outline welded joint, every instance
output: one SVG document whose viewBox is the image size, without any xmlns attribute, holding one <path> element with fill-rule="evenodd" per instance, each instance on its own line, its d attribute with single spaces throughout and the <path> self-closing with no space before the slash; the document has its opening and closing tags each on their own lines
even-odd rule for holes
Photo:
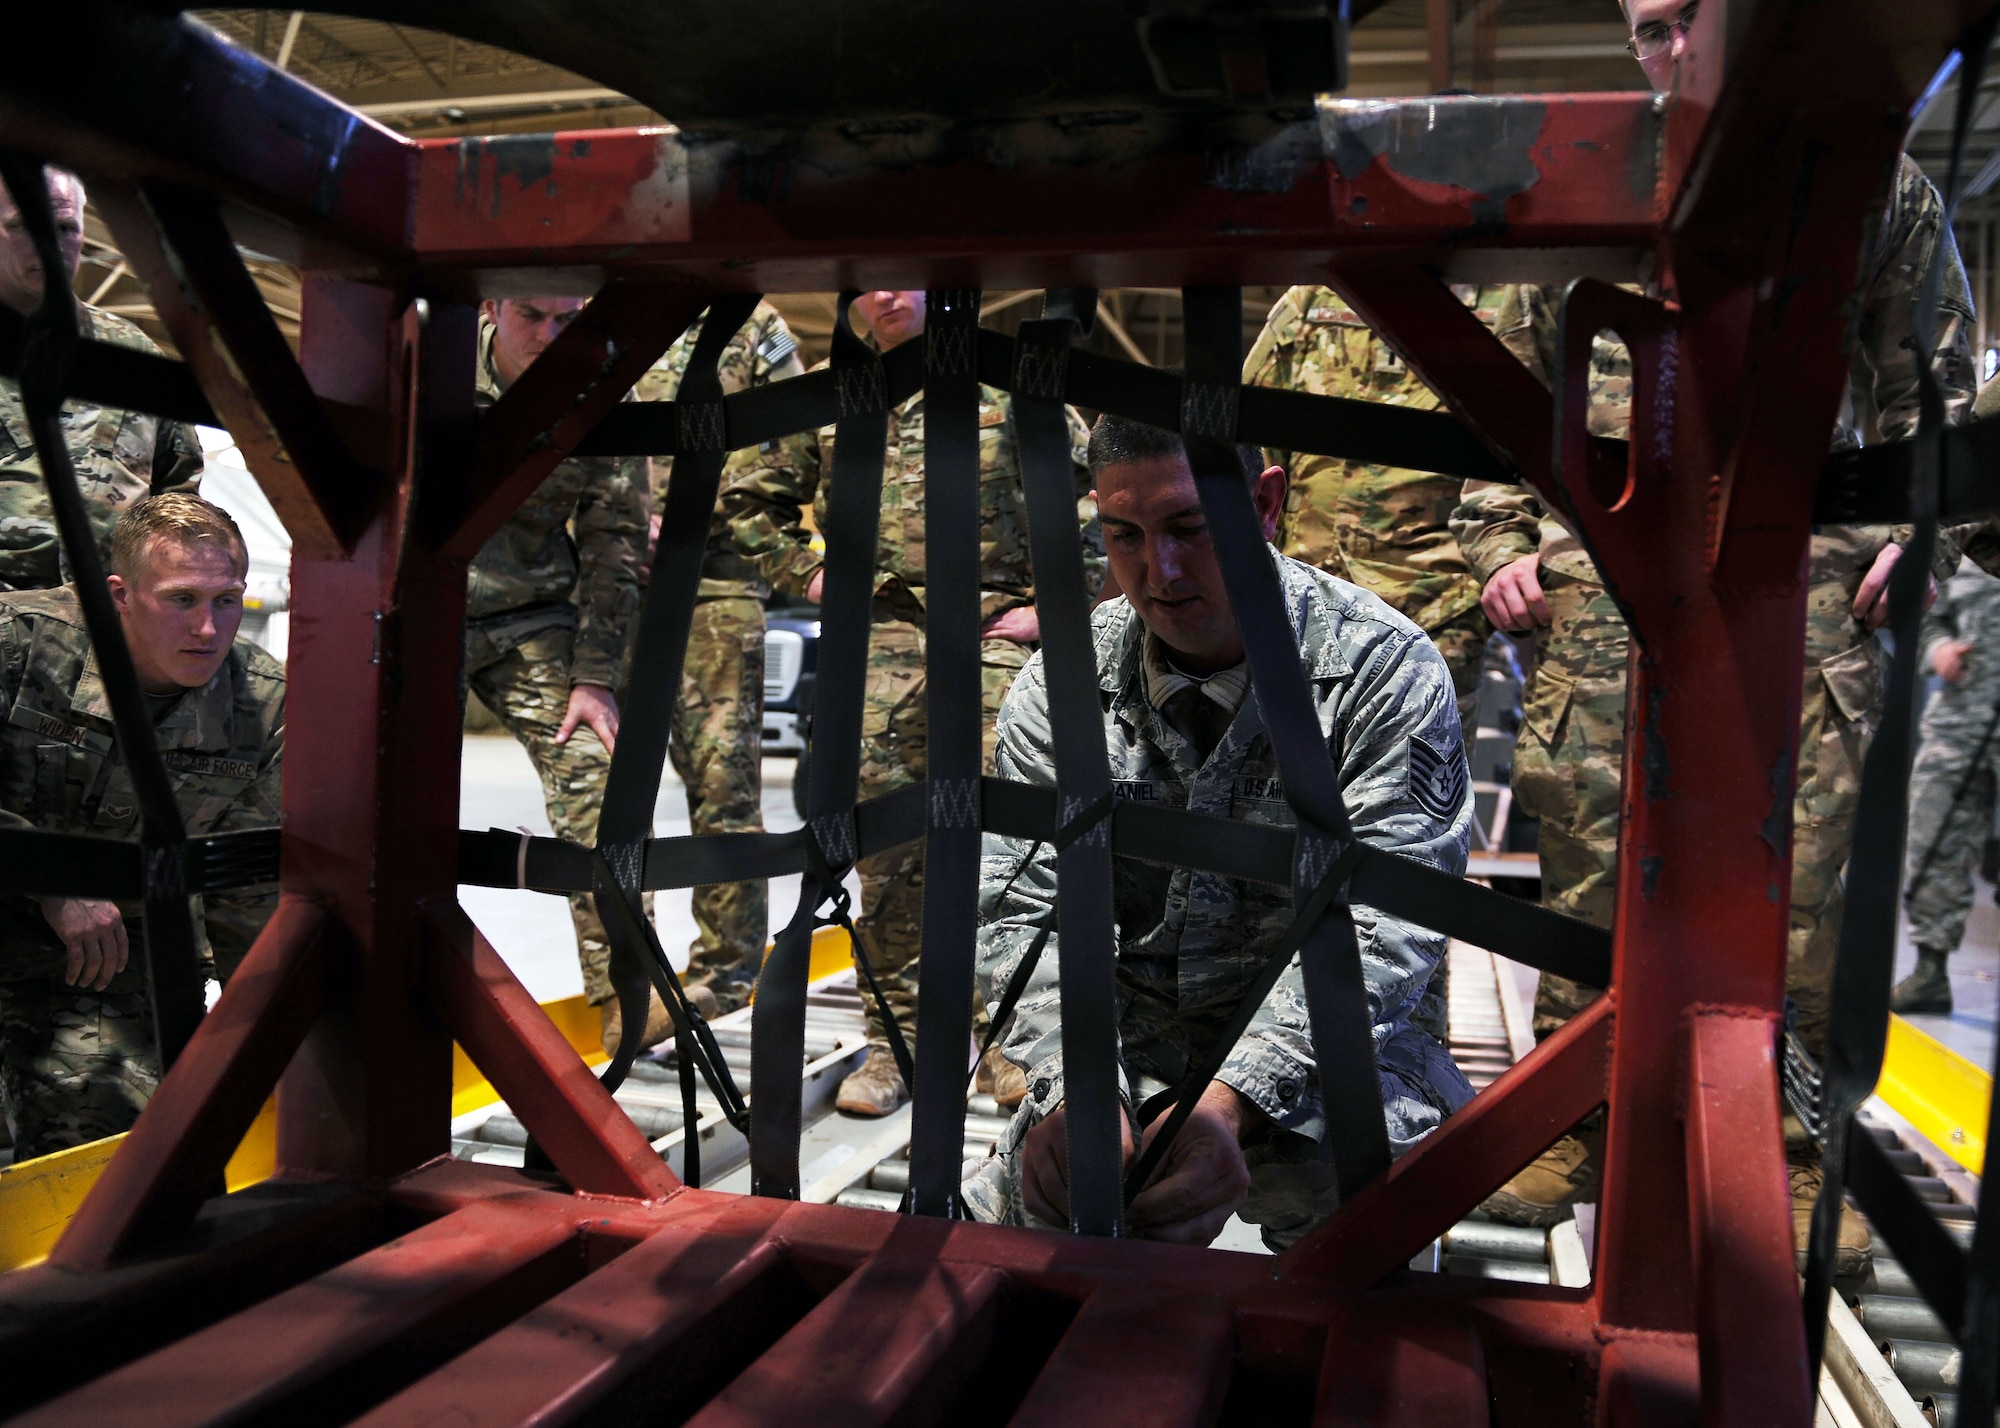
<svg viewBox="0 0 2000 1428">
<path fill-rule="evenodd" d="M 1763 1023 L 1769 1028 L 1772 1059 L 1775 1067 L 1778 1039 L 1783 1030 L 1781 1014 L 1769 1009 L 1747 1004 L 1694 1002 L 1683 1008 L 1680 1019 L 1682 1035 L 1677 1040 L 1674 1084 L 1676 1117 L 1684 1123 L 1687 1119 L 1694 1043 L 1699 1025 L 1704 1022 L 1732 1020 Z"/>
</svg>

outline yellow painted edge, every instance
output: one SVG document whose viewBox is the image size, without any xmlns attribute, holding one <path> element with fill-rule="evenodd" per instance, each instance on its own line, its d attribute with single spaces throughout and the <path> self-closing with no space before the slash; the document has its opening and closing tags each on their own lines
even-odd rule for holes
<svg viewBox="0 0 2000 1428">
<path fill-rule="evenodd" d="M 37 1263 L 45 1258 L 125 1136 L 118 1135 L 0 1169 L 0 1272 Z M 270 1177 L 276 1167 L 276 1100 L 267 1100 L 226 1168 L 225 1183 L 231 1193 Z M 581 995 L 543 1004 L 543 1009 L 588 1065 L 607 1061 L 601 1045 L 599 1014 Z M 500 1097 L 463 1052 L 454 1045 L 453 1117 L 495 1102 Z"/>
<path fill-rule="evenodd" d="M 814 983 L 847 969 L 852 966 L 852 952 L 848 935 L 843 927 L 830 926 L 816 929 L 810 947 L 808 982 Z"/>
<path fill-rule="evenodd" d="M 1992 1098 L 1991 1075 L 1899 1016 L 1890 1017 L 1883 1072 L 1876 1092 L 1925 1137 L 1967 1170 L 1983 1174 L 1988 1121 Z"/>
</svg>

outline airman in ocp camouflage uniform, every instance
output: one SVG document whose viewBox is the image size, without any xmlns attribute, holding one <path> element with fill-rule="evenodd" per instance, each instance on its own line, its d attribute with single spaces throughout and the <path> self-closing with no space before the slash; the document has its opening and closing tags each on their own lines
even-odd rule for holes
<svg viewBox="0 0 2000 1428">
<path fill-rule="evenodd" d="M 1973 876 L 1990 833 L 2000 775 L 2000 740 L 1995 739 L 1995 714 L 2000 708 L 2000 581 L 1967 560 L 1943 586 L 1925 621 L 1921 652 L 1924 670 L 1937 674 L 1942 683 L 1923 713 L 1919 748 L 1912 773 L 1904 887 L 1910 937 L 1917 950 L 1918 967 L 1893 990 L 1891 1009 L 1902 1014 L 1950 1014 L 1954 1006 L 1946 962 L 1962 941 L 1973 898 Z"/>
<path fill-rule="evenodd" d="M 197 490 L 204 463 L 198 439 L 187 425 L 150 414 L 113 409 L 72 397 L 63 404 L 62 420 L 72 465 L 103 556 L 118 513 L 145 495 L 172 489 Z M 0 377 L 0 590 L 53 589 L 68 577 L 41 468 L 17 383 Z M 10 196 L 0 184 L 0 303 L 25 314 L 38 304 L 41 292 L 40 264 Z M 74 175 L 51 168 L 51 205 L 73 282 L 81 257 L 83 188 Z M 82 337 L 154 354 L 159 348 L 128 320 L 78 301 Z"/>
<path fill-rule="evenodd" d="M 861 797 L 881 796 L 927 776 L 927 705 L 924 670 L 925 587 L 924 398 L 920 391 L 890 413 L 882 499 L 860 769 Z M 1024 492 L 1009 394 L 982 388 L 979 412 L 982 613 L 986 622 L 982 647 L 984 748 L 990 766 L 998 708 L 1036 638 Z M 830 426 L 770 443 L 766 450 L 739 453 L 722 496 L 736 546 L 775 589 L 816 601 L 823 557 L 811 548 L 801 513 L 808 504 L 825 520 L 836 428 Z M 862 912 L 856 923 L 861 947 L 901 1027 L 913 1032 L 922 918 L 923 865 L 920 846 L 861 860 Z M 857 1114 L 888 1114 L 909 1094 L 887 1050 L 886 1030 L 870 1000 L 870 1060 L 844 1083 L 838 1104 Z M 923 328 L 923 292 L 865 294 L 855 305 L 879 346 L 918 338 Z M 1093 591 L 1101 579 L 1102 559 L 1083 469 L 1084 425 L 1071 411 L 1077 487 Z"/>
<path fill-rule="evenodd" d="M 1479 588 L 1448 526 L 1463 483 L 1456 479 L 1370 463 L 1272 449 L 1266 458 L 1290 472 L 1290 488 L 1278 544 L 1285 554 L 1369 590 L 1422 628 L 1443 654 L 1452 673 L 1464 736 L 1471 741 L 1485 641 L 1492 631 L 1479 605 Z M 1426 410 L 1438 408 L 1439 400 L 1388 342 L 1379 336 L 1329 287 L 1294 287 L 1277 302 L 1244 365 L 1244 383 Z M 1460 286 L 1453 291 L 1491 327 L 1505 288 Z"/>
<path fill-rule="evenodd" d="M 141 905 L 16 895 L 0 898 L 0 1081 L 18 1160 L 77 1145 L 128 1129 L 158 1084 L 159 1069 L 146 980 Z M 8 710 L 0 732 L 0 825 L 129 841 L 139 837 L 138 805 L 74 590 L 74 586 L 0 599 L 0 699 Z M 236 639 L 203 664 L 215 670 L 201 685 L 147 697 L 157 740 L 189 837 L 279 824 L 286 677 L 281 666 L 247 639 Z M 235 970 L 276 904 L 276 889 L 266 887 L 192 898 L 198 950 L 224 980 Z M 62 904 L 102 909 L 135 954 L 121 968 L 68 976 L 70 956 L 56 926 Z M 145 635 L 126 620 L 126 632 L 146 682 Z M 239 577 L 228 595 L 240 620 L 241 542 L 227 558 Z"/>
<path fill-rule="evenodd" d="M 618 719 L 612 691 L 639 600 L 639 576 L 648 527 L 648 463 L 644 458 L 575 457 L 561 463 L 478 552 L 469 571 L 466 662 L 468 685 L 528 752 L 542 784 L 548 816 L 556 836 L 593 846 Z M 477 404 L 483 409 L 497 402 L 503 387 L 495 321 L 518 322 L 537 333 L 511 361 L 522 368 L 582 305 L 578 299 L 511 303 L 512 314 L 489 302 L 479 333 Z M 618 1037 L 607 937 L 587 894 L 570 897 L 587 998 L 602 1009 L 608 1048 Z M 661 1005 L 646 1026 L 649 1040 L 665 1036 L 669 1024 Z"/>
<path fill-rule="evenodd" d="M 1472 807 L 1450 672 L 1422 631 L 1371 593 L 1273 550 L 1286 607 L 1356 835 L 1364 842 L 1458 875 L 1465 868 Z M 1148 614 L 1144 596 L 1199 594 L 1200 574 L 1135 580 L 1121 553 L 1129 528 L 1148 517 L 1113 490 L 1114 468 L 1180 454 L 1179 439 L 1153 432 L 1128 442 L 1113 433 L 1148 430 L 1105 417 L 1089 447 L 1112 564 L 1127 595 L 1104 602 L 1093 615 L 1102 722 L 1116 796 L 1263 825 L 1293 827 L 1273 745 L 1238 642 L 1235 665 L 1196 676 L 1178 630 Z M 1120 1093 L 1129 1124 L 1153 1097 L 1179 1086 L 1189 1061 L 1210 1044 L 1295 918 L 1291 889 L 1120 858 L 1114 859 Z M 1239 1212 L 1276 1249 L 1295 1241 L 1338 1203 L 1329 1161 L 1319 1148 L 1327 1134 L 1301 974 L 1294 956 L 1216 1078 L 1258 1113 L 1240 1143 L 1248 1195 Z M 1429 983 L 1445 952 L 1446 937 L 1357 905 L 1353 907 L 1391 1152 L 1400 1154 L 1472 1098 L 1472 1090 L 1427 1022 L 1436 1014 Z M 1026 984 L 1002 1047 L 1025 1070 L 1029 1092 L 998 1149 L 961 1188 L 968 1207 L 979 1219 L 1018 1224 L 1038 1219 L 1025 1177 L 1035 1127 L 1062 1107 L 1065 1091 L 1059 982 L 1062 933 L 1053 933 Z M 988 833 L 984 846 L 977 973 L 990 1002 L 999 998 L 1054 909 L 1058 857 L 1048 846 Z M 1050 696 L 1040 654 L 1029 660 L 999 716 L 997 771 L 1002 778 L 1055 785 Z M 1146 1194 L 1133 1201 L 1134 1233 L 1159 1232 L 1143 1224 Z M 1168 533 L 1206 548 L 1198 528 Z M 1188 506 L 1195 486 L 1180 455 Z M 1272 478 L 1269 516 L 1283 497 Z"/>
<path fill-rule="evenodd" d="M 764 601 L 770 590 L 731 542 L 728 524 L 719 507 L 710 531 L 669 746 L 674 768 L 686 786 L 692 831 L 699 835 L 761 831 L 761 749 L 764 665 Z M 694 888 L 693 909 L 698 935 L 691 946 L 687 985 L 709 989 L 723 1014 L 746 1004 L 769 934 L 767 886 L 759 880 Z M 796 342 L 777 310 L 762 302 L 725 348 L 717 366 L 724 393 L 733 393 L 802 373 Z M 637 401 L 674 400 L 702 326 L 698 319 L 635 386 Z M 652 533 L 655 543 L 673 462 L 668 458 L 654 460 Z"/>
<path fill-rule="evenodd" d="M 1551 617 L 1535 634 L 1540 658 L 1527 695 L 1513 776 L 1518 806 L 1540 821 L 1544 902 L 1561 910 L 1609 926 L 1614 898 L 1628 644 L 1622 619 L 1587 554 L 1559 517 L 1522 488 L 1469 481 L 1452 524 L 1473 570 L 1489 588 L 1519 561 L 1536 574 Z M 1793 803 L 1793 876 L 1787 983 L 1804 1041 L 1823 1055 L 1832 965 L 1843 908 L 1842 873 L 1851 844 L 1863 755 L 1880 713 L 1885 658 L 1871 631 L 1884 612 L 1876 602 L 1903 532 L 1888 526 L 1824 527 L 1811 540 L 1799 765 Z M 1966 419 L 1974 392 L 1970 293 L 1934 187 L 1905 155 L 1859 313 L 1858 375 L 1869 383 L 1883 439 L 1905 439 L 1916 426 L 1918 351 L 1912 325 L 1914 306 L 1932 264 L 1945 263 L 1932 370 L 1943 390 L 1948 422 Z M 1489 1211 L 1545 1224 L 1595 1184 L 1581 1145 L 1567 1138 L 1486 1205 Z M 1498 327 L 1504 339 L 1546 382 L 1554 367 L 1556 294 L 1526 288 L 1503 309 Z M 1596 435 L 1624 435 L 1630 398 L 1630 360 L 1623 348 L 1600 337 L 1593 352 L 1589 428 Z M 1544 972 L 1536 1001 L 1536 1031 L 1546 1036 L 1596 994 Z M 1802 1231 L 1818 1168 L 1794 1164 L 1795 1216 Z M 1859 444 L 1851 413 L 1845 411 L 1831 438 L 1835 450 Z M 1957 563 L 1957 544 L 1948 532 L 1940 539 L 1939 574 Z M 1872 620 L 1856 616 L 1865 582 Z M 1843 1225 L 1843 1255 L 1855 1238 Z"/>
</svg>

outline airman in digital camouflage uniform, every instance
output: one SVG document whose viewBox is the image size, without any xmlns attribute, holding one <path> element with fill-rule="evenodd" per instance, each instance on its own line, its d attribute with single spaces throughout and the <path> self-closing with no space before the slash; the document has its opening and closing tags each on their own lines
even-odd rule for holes
<svg viewBox="0 0 2000 1428">
<path fill-rule="evenodd" d="M 648 464 L 644 458 L 573 458 L 560 464 L 479 551 L 469 571 L 466 664 L 468 685 L 528 752 L 542 784 L 548 816 L 556 836 L 593 845 L 620 714 L 613 692 L 629 628 L 636 616 L 648 521 Z M 584 305 L 581 298 L 487 301 L 479 334 L 477 402 L 490 407 Z M 609 973 L 609 942 L 587 894 L 570 896 L 586 995 L 601 1011 L 606 1050 L 615 1050 L 621 1029 Z M 665 1037 L 671 1025 L 655 992 L 646 1030 L 648 1046 Z"/>
<path fill-rule="evenodd" d="M 1272 826 L 1294 824 L 1179 436 L 1107 416 L 1093 429 L 1089 451 L 1111 570 L 1124 597 L 1103 603 L 1093 617 L 1106 742 L 1117 795 Z M 1455 874 L 1465 868 L 1472 807 L 1452 681 L 1444 660 L 1419 628 L 1372 593 L 1271 551 L 1355 832 L 1363 841 Z M 1238 1209 L 1274 1249 L 1295 1241 L 1336 1204 L 1329 1164 L 1317 1147 L 1326 1132 L 1300 972 L 1293 959 L 1169 1151 L 1158 1175 L 1129 1207 L 1132 1233 L 1205 1245 Z M 1115 860 L 1121 1089 L 1130 1134 L 1142 1145 L 1166 1119 L 1132 1131 L 1133 1111 L 1180 1081 L 1185 1065 L 1222 1027 L 1295 914 L 1290 891 L 1190 870 Z M 1445 953 L 1445 936 L 1354 907 L 1391 1149 L 1400 1154 L 1473 1096 L 1440 1040 L 1424 1027 L 1430 980 Z M 1025 1072 L 1030 1092 L 999 1147 L 962 1189 L 978 1218 L 1009 1223 L 1067 1224 L 1058 931 L 1028 981 L 1003 1049 Z M 986 835 L 977 969 L 989 999 L 999 997 L 1054 905 L 1057 857 L 1046 846 Z M 1005 778 L 1053 786 L 1052 717 L 1041 658 L 1033 657 L 1011 691 L 998 722 L 998 773 Z M 1284 472 L 1242 448 L 1267 539 L 1275 535 L 1283 499 Z M 1415 767 L 1446 771 L 1444 780 L 1415 777 Z"/>
<path fill-rule="evenodd" d="M 174 792 L 190 837 L 278 824 L 286 678 L 281 666 L 247 639 L 236 639 L 248 554 L 229 516 L 189 492 L 141 498 L 126 509 L 113 537 L 109 580 Z M 18 1160 L 77 1145 L 127 1130 L 158 1084 L 159 1070 L 143 959 L 129 955 L 143 937 L 142 907 L 95 899 L 0 897 L 0 1085 Z M 0 695 L 8 711 L 0 732 L 0 826 L 128 840 L 139 836 L 138 805 L 73 587 L 0 597 Z M 194 899 L 198 945 L 223 978 L 233 972 L 276 905 L 275 887 Z"/>
<path fill-rule="evenodd" d="M 2000 705 L 2000 581 L 1968 561 L 1942 586 L 1937 602 L 1927 614 L 1922 641 L 1923 666 L 1942 682 L 1923 714 L 1919 749 L 1912 773 L 1904 887 L 1910 938 L 1917 948 L 1918 967 L 1893 990 L 1891 1009 L 1902 1014 L 1950 1014 L 1954 1006 L 1946 962 L 1962 941 L 1973 898 L 1973 877 L 1992 826 L 1996 789 L 2000 784 L 2000 738 L 1994 737 L 1994 716 Z"/>
<path fill-rule="evenodd" d="M 1277 543 L 1284 554 L 1368 589 L 1422 628 L 1438 647 L 1452 673 L 1464 736 L 1470 743 L 1489 624 L 1479 604 L 1479 588 L 1448 526 L 1463 483 L 1457 479 L 1370 463 L 1272 449 L 1266 458 L 1290 472 L 1290 487 Z M 1244 383 L 1426 410 L 1437 409 L 1440 400 L 1333 289 L 1293 287 L 1277 302 L 1244 365 Z M 1462 286 L 1453 291 L 1491 327 L 1505 288 Z"/>
<path fill-rule="evenodd" d="M 719 510 L 710 531 L 669 746 L 674 767 L 686 787 L 693 833 L 761 832 L 761 752 L 764 664 L 764 601 L 770 589 L 731 544 L 728 524 Z M 693 911 L 697 929 L 686 980 L 690 991 L 704 987 L 715 997 L 715 1013 L 728 1013 L 747 1003 L 769 934 L 767 889 L 761 880 L 694 888 Z M 726 395 L 802 373 L 796 342 L 777 310 L 762 302 L 724 350 L 717 369 Z M 697 320 L 636 385 L 636 400 L 673 401 L 702 327 Z M 671 457 L 653 461 L 652 540 L 656 543 L 672 465 Z"/>
<path fill-rule="evenodd" d="M 1544 902 L 1559 910 L 1609 926 L 1614 896 L 1628 645 L 1622 620 L 1587 553 L 1558 517 L 1522 488 L 1469 482 L 1452 526 L 1484 590 L 1485 608 L 1500 628 L 1535 635 L 1540 660 L 1526 695 L 1513 772 L 1517 806 L 1540 821 Z M 1832 966 L 1843 908 L 1842 873 L 1851 843 L 1863 755 L 1880 713 L 1884 655 L 1871 633 L 1887 618 L 1886 589 L 1903 533 L 1886 526 L 1823 527 L 1810 541 L 1800 752 L 1793 806 L 1793 868 L 1787 984 L 1805 1043 L 1823 1056 Z M 1935 190 L 1908 157 L 1903 158 L 1859 313 L 1858 375 L 1869 384 L 1884 440 L 1910 436 L 1917 420 L 1917 347 L 1912 326 L 1914 304 L 1932 264 L 1945 263 L 1932 368 L 1945 394 L 1948 421 L 1964 420 L 1973 396 L 1969 290 Z M 1594 1191 L 1596 1170 L 1586 1142 L 1566 1137 L 1486 1203 L 1487 1211 L 1520 1223 L 1549 1224 Z M 1556 293 L 1518 289 L 1497 324 L 1504 339 L 1546 382 L 1554 364 Z M 1601 337 L 1593 350 L 1589 426 L 1594 435 L 1623 435 L 1630 403 L 1630 359 L 1621 346 Z M 1535 1031 L 1545 1036 L 1596 995 L 1544 972 L 1536 1001 Z M 1819 1181 L 1817 1160 L 1801 1152 L 1791 1162 L 1795 1224 L 1802 1247 Z M 1860 1272 L 1866 1263 L 1866 1227 L 1849 1214 L 1841 1225 L 1840 1272 Z M 1851 416 L 1845 414 L 1831 437 L 1835 449 L 1858 443 Z M 1940 541 L 1940 574 L 1955 566 L 1957 545 L 1949 535 Z M 1635 0 L 1634 19 L 1643 28 L 1650 0 Z"/>
<path fill-rule="evenodd" d="M 188 426 L 153 415 L 107 408 L 72 397 L 64 403 L 62 418 L 71 462 L 100 546 L 100 555 L 107 555 L 112 527 L 119 512 L 150 492 L 197 488 L 204 464 L 198 439 Z M 67 578 L 40 464 L 16 383 L 0 377 L 0 590 L 30 590 L 56 587 Z M 24 315 L 38 307 L 44 289 L 41 261 L 5 186 L 0 184 L 0 303 Z M 73 282 L 81 261 L 85 194 L 80 180 L 65 171 L 49 168 L 50 199 L 67 270 L 64 280 Z M 152 353 L 159 351 L 138 327 L 117 316 L 81 302 L 77 303 L 82 337 Z"/>
<path fill-rule="evenodd" d="M 924 639 L 925 602 L 924 399 L 920 391 L 891 412 L 883 489 L 860 776 L 862 798 L 884 795 L 927 775 Z M 982 388 L 979 414 L 985 751 L 990 766 L 998 706 L 1038 636 L 1019 455 L 1008 394 Z M 810 503 L 824 522 L 836 431 L 831 426 L 771 443 L 768 450 L 744 453 L 727 480 L 722 499 L 736 545 L 775 589 L 818 601 L 823 558 L 811 548 L 801 512 Z M 862 914 L 856 922 L 861 946 L 903 1031 L 913 1033 L 922 917 L 922 855 L 915 846 L 861 860 Z M 886 1115 L 909 1096 L 871 1000 L 871 1056 L 843 1084 L 836 1104 L 853 1114 Z M 853 304 L 875 343 L 885 349 L 920 336 L 925 322 L 925 293 L 880 291 L 863 295 Z M 1080 513 L 1093 566 L 1101 571 L 1099 551 L 1082 462 L 1086 430 L 1072 411 Z M 1019 1084 L 995 1086 L 996 1093 L 1013 1100 L 1020 1093 Z"/>
</svg>

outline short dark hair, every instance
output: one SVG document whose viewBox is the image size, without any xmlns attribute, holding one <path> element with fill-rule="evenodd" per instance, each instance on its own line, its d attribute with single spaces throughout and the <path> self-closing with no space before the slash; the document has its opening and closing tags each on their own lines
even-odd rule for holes
<svg viewBox="0 0 2000 1428">
<path fill-rule="evenodd" d="M 1185 444 L 1181 434 L 1106 412 L 1091 429 L 1087 451 L 1087 465 L 1093 477 L 1105 468 L 1185 455 Z M 1259 447 L 1238 443 L 1237 450 L 1247 480 L 1253 481 L 1266 467 Z"/>
<path fill-rule="evenodd" d="M 229 546 L 241 570 L 247 574 L 248 560 L 247 545 L 234 521 L 225 510 L 190 492 L 177 490 L 146 496 L 125 509 L 117 519 L 111 538 L 110 571 L 130 580 L 154 543 L 165 538 L 186 545 L 221 544 Z"/>
</svg>

